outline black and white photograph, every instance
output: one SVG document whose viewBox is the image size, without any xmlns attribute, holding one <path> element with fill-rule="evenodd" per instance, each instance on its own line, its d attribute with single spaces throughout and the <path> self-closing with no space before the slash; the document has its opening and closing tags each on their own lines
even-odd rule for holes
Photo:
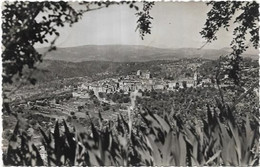
<svg viewBox="0 0 260 167">
<path fill-rule="evenodd" d="M 1 27 L 2 45 L 1 49 L 2 75 L 2 114 L 1 121 L 2 125 L 1 160 L 3 166 L 260 166 L 259 119 L 259 3 L 255 1 L 53 1 L 5 1 L 1 2 Z"/>
</svg>

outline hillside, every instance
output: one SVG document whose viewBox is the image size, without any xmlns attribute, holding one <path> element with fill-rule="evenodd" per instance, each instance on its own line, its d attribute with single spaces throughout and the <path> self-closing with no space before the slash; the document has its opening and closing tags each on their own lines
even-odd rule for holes
<svg viewBox="0 0 260 167">
<path fill-rule="evenodd" d="M 48 53 L 44 59 L 53 60 L 61 60 L 71 62 L 96 61 L 102 61 L 125 62 L 140 62 L 158 60 L 177 60 L 183 58 L 194 58 L 198 57 L 206 59 L 217 59 L 219 56 L 227 54 L 229 51 L 226 49 L 217 50 L 211 49 L 201 49 L 199 50 L 195 48 L 166 49 L 145 46 L 129 45 L 86 45 L 84 46 L 71 47 L 63 48 L 59 48 L 55 51 Z M 254 59 L 258 59 L 258 55 L 246 54 L 245 57 L 250 57 Z M 44 53 L 46 50 L 46 48 L 41 48 L 37 50 L 41 53 Z"/>
<path fill-rule="evenodd" d="M 117 76 L 125 76 L 131 74 L 136 74 L 136 70 L 149 70 L 153 76 L 157 76 L 164 77 L 167 73 L 176 75 L 184 72 L 188 65 L 198 62 L 202 63 L 209 60 L 203 59 L 182 59 L 175 61 L 167 60 L 163 60 L 140 62 L 122 62 L 100 61 L 94 61 L 74 62 L 70 62 L 58 60 L 45 60 L 37 67 L 37 71 L 34 72 L 34 76 L 38 81 L 42 82 L 47 81 L 51 81 L 57 79 L 79 77 L 85 76 L 90 77 L 95 80 L 98 80 L 102 78 Z"/>
<path fill-rule="evenodd" d="M 102 46 L 92 45 L 83 46 L 66 48 L 60 48 L 47 54 L 43 61 L 38 68 L 37 72 L 34 73 L 34 77 L 39 81 L 50 81 L 56 79 L 66 78 L 87 76 L 95 79 L 99 79 L 105 76 L 126 75 L 132 73 L 139 69 L 147 70 L 148 69 L 158 73 L 161 67 L 161 63 L 165 65 L 164 63 L 179 60 L 185 58 L 191 59 L 198 57 L 204 59 L 213 60 L 219 58 L 220 55 L 224 55 L 228 53 L 228 49 L 224 48 L 220 50 L 208 49 L 202 49 L 200 50 L 192 48 L 168 49 L 164 49 L 152 47 L 142 46 L 118 45 L 106 45 Z M 255 59 L 259 57 L 252 54 L 248 54 L 243 56 Z M 40 48 L 39 52 L 43 53 L 47 48 Z"/>
<path fill-rule="evenodd" d="M 38 70 L 34 72 L 34 77 L 39 81 L 50 81 L 56 79 L 76 77 L 80 77 L 87 76 L 92 78 L 93 79 L 97 79 L 101 77 L 102 79 L 102 75 L 110 76 L 121 75 L 127 75 L 132 73 L 136 73 L 137 69 L 146 70 L 156 71 L 161 70 L 157 68 L 161 63 L 165 63 L 169 62 L 160 61 L 138 62 L 134 63 L 134 62 L 122 62 L 100 61 L 93 61 L 75 62 L 71 62 L 56 60 L 44 60 L 37 68 Z"/>
<path fill-rule="evenodd" d="M 97 62 L 92 61 L 84 62 L 71 62 L 56 60 L 44 60 L 37 68 L 39 69 L 34 73 L 34 77 L 39 81 L 50 81 L 56 79 L 66 78 L 77 77 L 81 77 L 85 76 L 94 77 L 96 74 L 101 73 L 108 71 L 114 71 L 119 65 L 118 63 L 112 62 L 101 61 Z"/>
</svg>

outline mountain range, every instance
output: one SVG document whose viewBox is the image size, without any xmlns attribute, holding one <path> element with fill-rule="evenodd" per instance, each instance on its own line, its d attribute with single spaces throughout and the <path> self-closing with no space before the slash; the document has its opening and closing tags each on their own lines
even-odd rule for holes
<svg viewBox="0 0 260 167">
<path fill-rule="evenodd" d="M 44 58 L 44 61 L 37 66 L 37 70 L 33 76 L 39 81 L 51 81 L 60 78 L 82 77 L 87 76 L 93 78 L 100 78 L 97 74 L 107 73 L 121 75 L 126 75 L 138 69 L 146 70 L 159 69 L 161 62 L 181 59 L 186 58 L 190 59 L 194 58 L 209 59 L 213 60 L 219 58 L 219 56 L 224 55 L 230 52 L 227 47 L 219 50 L 209 49 L 184 48 L 176 49 L 165 49 L 145 46 L 129 45 L 86 45 L 84 46 L 62 48 L 58 48 L 54 51 L 48 52 Z M 249 57 L 254 59 L 258 59 L 258 54 L 245 54 L 244 57 Z M 41 48 L 37 50 L 41 53 L 45 53 L 48 48 Z"/>
<path fill-rule="evenodd" d="M 229 49 L 225 48 L 217 50 L 218 49 L 207 49 L 187 48 L 169 49 L 152 47 L 148 46 L 136 45 L 86 45 L 82 46 L 70 47 L 62 48 L 58 48 L 54 51 L 47 53 L 44 59 L 53 60 L 59 60 L 71 62 L 96 61 L 101 61 L 124 62 L 143 62 L 157 60 L 177 60 L 183 58 L 197 58 L 199 57 L 205 59 L 211 59 L 213 60 L 219 58 L 219 56 L 228 54 L 230 51 Z M 243 57 L 249 57 L 253 59 L 258 59 L 258 54 L 244 54 Z M 48 48 L 40 48 L 37 50 L 41 53 L 46 52 Z"/>
</svg>

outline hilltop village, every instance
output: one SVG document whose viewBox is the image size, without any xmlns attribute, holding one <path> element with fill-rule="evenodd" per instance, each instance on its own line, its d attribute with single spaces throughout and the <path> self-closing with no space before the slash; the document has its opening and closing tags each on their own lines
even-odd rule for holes
<svg viewBox="0 0 260 167">
<path fill-rule="evenodd" d="M 153 64 L 157 62 L 139 63 L 141 64 L 129 63 L 123 65 L 128 70 L 120 70 L 125 71 L 122 75 L 119 70 L 118 75 L 114 72 L 107 72 L 108 75 L 95 80 L 87 76 L 82 77 L 66 78 L 59 80 L 54 80 L 47 83 L 39 84 L 36 88 L 32 86 L 27 86 L 20 90 L 14 95 L 9 98 L 16 104 L 31 104 L 36 102 L 41 103 L 55 103 L 61 100 L 72 97 L 85 99 L 90 97 L 90 92 L 93 92 L 96 97 L 102 94 L 113 94 L 118 93 L 126 95 L 136 91 L 141 93 L 144 92 L 156 91 L 167 92 L 177 92 L 181 89 L 192 88 L 217 88 L 214 73 L 215 61 L 203 61 L 195 59 L 190 60 L 188 59 L 172 62 L 160 62 Z M 257 61 L 247 60 L 243 66 L 241 81 L 245 83 L 243 87 L 244 89 L 248 89 L 249 85 L 258 75 Z M 222 88 L 232 85 L 227 74 L 220 77 L 220 82 L 219 86 Z M 141 68 L 145 66 L 145 70 Z M 100 73 L 96 73 L 97 76 Z M 101 74 L 105 74 L 105 72 Z"/>
<path fill-rule="evenodd" d="M 214 86 L 214 82 L 209 78 L 204 78 L 199 81 L 199 75 L 197 71 L 194 72 L 194 76 L 192 77 L 185 77 L 174 80 L 168 80 L 160 78 L 153 78 L 149 70 L 141 71 L 143 70 L 138 70 L 135 75 L 131 75 L 123 76 L 116 78 L 109 78 L 90 83 L 83 83 L 73 92 L 73 96 L 76 97 L 85 97 L 87 92 L 90 90 L 94 91 L 95 95 L 96 94 L 100 93 L 98 92 L 107 93 L 122 92 L 126 94 L 136 91 L 150 91 L 154 90 L 171 91 L 176 91 L 179 89 L 183 88 L 187 88 L 194 87 L 192 88 L 201 87 L 207 87 Z"/>
</svg>

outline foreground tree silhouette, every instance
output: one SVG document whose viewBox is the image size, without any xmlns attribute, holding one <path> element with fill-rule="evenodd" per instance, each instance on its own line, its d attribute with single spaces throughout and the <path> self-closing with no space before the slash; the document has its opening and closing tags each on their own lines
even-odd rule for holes
<svg viewBox="0 0 260 167">
<path fill-rule="evenodd" d="M 20 1 L 10 2 L 6 1 L 3 3 L 2 18 L 2 45 L 3 43 L 2 52 L 2 59 L 3 65 L 2 78 L 3 86 L 7 84 L 12 84 L 15 76 L 20 83 L 9 93 L 3 92 L 4 104 L 3 102 L 4 109 L 10 113 L 10 110 L 8 97 L 23 85 L 23 83 L 28 81 L 32 84 L 36 84 L 36 79 L 32 77 L 33 73 L 36 68 L 36 63 L 41 62 L 44 55 L 38 53 L 35 47 L 35 43 L 49 43 L 50 46 L 47 52 L 49 52 L 56 49 L 55 45 L 55 41 L 59 35 L 57 28 L 62 27 L 66 24 L 72 25 L 80 20 L 84 13 L 91 11 L 96 10 L 114 5 L 121 5 L 125 4 L 134 9 L 139 10 L 138 6 L 136 6 L 134 1 L 130 2 L 131 1 L 112 2 L 108 1 L 104 2 L 78 2 L 84 9 L 76 10 L 70 2 L 65 2 L 61 1 L 57 2 L 48 2 L 50 1 L 38 2 Z M 142 39 L 146 34 L 151 33 L 150 26 L 152 17 L 149 15 L 149 11 L 154 3 L 155 2 L 143 2 L 143 9 L 135 15 L 139 18 L 136 25 Z M 24 76 L 24 69 L 27 68 L 31 71 Z M 48 35 L 54 38 L 52 41 L 48 41 Z"/>
<path fill-rule="evenodd" d="M 2 14 L 3 22 L 2 27 L 3 33 L 2 37 L 3 51 L 2 55 L 3 67 L 3 83 L 13 84 L 13 76 L 18 75 L 21 79 L 23 76 L 23 70 L 26 66 L 30 69 L 35 69 L 35 63 L 42 61 L 42 55 L 38 53 L 34 46 L 37 43 L 50 43 L 49 51 L 56 49 L 54 45 L 56 39 L 59 34 L 57 30 L 58 27 L 62 27 L 66 24 L 72 25 L 73 23 L 78 22 L 84 13 L 113 5 L 127 4 L 130 8 L 134 8 L 135 10 L 139 10 L 134 1 L 132 2 L 124 2 L 126 1 L 118 2 L 81 2 L 78 4 L 85 8 L 78 10 L 76 10 L 70 2 L 65 2 L 61 1 L 57 2 L 50 2 L 46 1 L 42 2 L 30 2 L 22 1 L 10 2 L 4 1 Z M 150 26 L 152 17 L 150 17 L 148 12 L 151 8 L 153 2 L 144 2 L 142 11 L 141 11 L 136 14 L 139 18 L 137 23 L 141 38 L 143 38 L 145 34 L 150 33 Z M 36 80 L 29 75 L 25 78 L 34 84 Z M 47 35 L 55 37 L 53 41 L 48 41 Z"/>
<path fill-rule="evenodd" d="M 4 47 L 2 55 L 3 67 L 3 83 L 13 83 L 12 79 L 15 74 L 18 74 L 21 78 L 23 74 L 23 68 L 26 66 L 31 69 L 35 68 L 35 63 L 42 60 L 42 56 L 38 53 L 34 47 L 35 43 L 47 43 L 49 42 L 46 38 L 47 35 L 60 35 L 57 31 L 57 27 L 63 27 L 65 23 L 73 24 L 73 23 L 77 22 L 79 18 L 82 14 L 76 11 L 66 2 L 27 2 L 18 1 L 14 2 L 4 2 L 4 8 L 2 12 L 3 21 L 2 28 L 3 32 L 2 39 L 2 43 Z M 37 21 L 36 18 L 41 14 L 43 14 L 41 22 Z M 30 83 L 35 83 L 35 80 L 29 76 L 28 79 L 32 82 Z M 53 11 L 49 14 L 43 15 L 47 12 L 45 11 Z M 56 48 L 51 47 L 49 51 Z M 52 40 L 52 45 L 54 42 Z"/>
<path fill-rule="evenodd" d="M 229 60 L 227 66 L 228 68 L 226 69 L 229 75 L 229 77 L 233 79 L 235 84 L 239 84 L 240 74 L 239 76 L 240 68 L 240 63 L 242 59 L 241 55 L 246 51 L 251 44 L 256 50 L 259 45 L 259 12 L 258 10 L 260 5 L 256 2 L 231 1 L 225 2 L 224 1 L 218 2 L 213 2 L 213 1 L 206 4 L 212 6 L 211 10 L 207 14 L 208 17 L 206 21 L 205 25 L 203 29 L 200 33 L 207 41 L 207 43 L 213 42 L 213 41 L 217 40 L 217 32 L 222 28 L 228 31 L 231 23 L 233 22 L 235 26 L 233 33 L 234 37 L 230 43 L 232 51 L 228 56 Z"/>
</svg>

